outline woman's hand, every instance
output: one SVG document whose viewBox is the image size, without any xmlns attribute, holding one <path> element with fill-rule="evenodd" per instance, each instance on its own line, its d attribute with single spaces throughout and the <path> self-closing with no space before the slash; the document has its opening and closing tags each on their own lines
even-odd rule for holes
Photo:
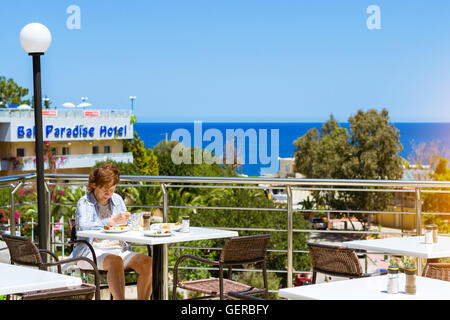
<svg viewBox="0 0 450 320">
<path fill-rule="evenodd" d="M 121 212 L 117 214 L 108 219 L 108 224 L 112 226 L 120 224 L 125 224 L 128 220 L 130 217 L 131 213 L 129 212 Z"/>
</svg>

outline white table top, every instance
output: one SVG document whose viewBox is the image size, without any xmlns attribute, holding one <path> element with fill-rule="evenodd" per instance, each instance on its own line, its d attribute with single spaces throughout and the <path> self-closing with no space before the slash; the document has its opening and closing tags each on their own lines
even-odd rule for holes
<svg viewBox="0 0 450 320">
<path fill-rule="evenodd" d="M 371 251 L 410 256 L 428 259 L 446 257 L 450 257 L 450 237 L 440 236 L 439 235 L 437 244 L 425 244 L 424 236 L 412 236 L 414 237 L 392 238 L 365 240 L 360 240 L 343 242 L 342 246 L 354 249 L 362 249 Z"/>
<path fill-rule="evenodd" d="M 77 277 L 69 276 L 47 271 L 45 271 L 34 268 L 15 265 L 0 263 L 0 293 L 1 295 L 21 293 L 30 291 L 51 289 L 63 287 L 77 286 L 82 284 L 81 278 Z"/>
<path fill-rule="evenodd" d="M 399 293 L 395 294 L 387 294 L 387 275 L 345 280 L 340 280 L 311 285 L 307 285 L 291 288 L 280 289 L 278 293 L 280 297 L 289 299 L 300 300 L 450 300 L 450 282 L 428 278 L 416 276 L 416 295 L 405 294 L 404 290 L 405 282 L 405 274 L 399 273 Z"/>
<path fill-rule="evenodd" d="M 119 233 L 108 233 L 101 230 L 93 230 L 77 231 L 77 236 L 84 237 L 105 239 L 120 240 L 130 242 L 154 245 L 200 240 L 204 240 L 234 237 L 240 235 L 235 231 L 223 230 L 198 227 L 190 227 L 190 233 L 173 232 L 173 235 L 165 237 L 157 237 L 145 236 L 141 231 L 130 231 Z"/>
</svg>

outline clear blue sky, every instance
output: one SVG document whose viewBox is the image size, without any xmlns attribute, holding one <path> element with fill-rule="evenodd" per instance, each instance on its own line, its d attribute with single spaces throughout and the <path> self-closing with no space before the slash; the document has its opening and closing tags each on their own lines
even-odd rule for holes
<svg viewBox="0 0 450 320">
<path fill-rule="evenodd" d="M 58 106 L 67 101 L 79 103 L 84 95 L 96 108 L 130 109 L 129 95 L 136 95 L 135 110 L 139 122 L 168 121 L 326 121 L 331 113 L 340 121 L 345 121 L 359 109 L 387 107 L 393 122 L 450 122 L 450 1 L 364 0 L 311 0 L 307 1 L 271 0 L 134 0 L 127 1 L 73 0 L 22 0 L 0 2 L 0 75 L 12 78 L 22 86 L 32 89 L 32 59 L 20 48 L 19 37 L 20 29 L 30 22 L 41 22 L 49 28 L 53 37 L 52 45 L 42 60 L 43 76 L 43 92 Z M 381 8 L 381 30 L 369 30 L 366 25 L 368 6 L 375 4 Z M 78 5 L 81 11 L 81 30 L 69 30 L 65 24 L 70 15 L 66 11 L 70 5 Z"/>
</svg>

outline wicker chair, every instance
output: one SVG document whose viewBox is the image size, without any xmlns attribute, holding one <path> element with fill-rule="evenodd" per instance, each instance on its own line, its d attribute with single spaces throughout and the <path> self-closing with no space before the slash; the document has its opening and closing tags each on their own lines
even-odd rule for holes
<svg viewBox="0 0 450 320">
<path fill-rule="evenodd" d="M 74 287 L 67 287 L 14 294 L 23 300 L 77 300 L 86 299 L 91 300 L 94 295 L 96 300 L 100 300 L 99 285 L 99 275 L 96 266 L 92 260 L 82 257 L 59 260 L 55 254 L 48 250 L 40 249 L 29 239 L 25 237 L 6 234 L 2 232 L 1 236 L 7 245 L 10 254 L 11 264 L 15 264 L 36 267 L 47 272 L 47 268 L 56 266 L 59 274 L 61 272 L 61 265 L 84 260 L 92 265 L 95 278 L 95 285 L 84 284 Z M 55 262 L 43 262 L 42 255 L 47 254 L 54 258 Z"/>
<path fill-rule="evenodd" d="M 311 258 L 313 271 L 312 284 L 316 283 L 317 272 L 335 276 L 351 278 L 357 278 L 366 277 L 384 274 L 379 272 L 373 273 L 364 273 L 360 264 L 356 252 L 352 249 L 331 245 L 308 243 L 308 248 Z"/>
<path fill-rule="evenodd" d="M 222 300 L 228 297 L 229 292 L 233 292 L 234 298 L 243 299 L 252 299 L 251 296 L 258 293 L 263 293 L 266 300 L 269 299 L 266 265 L 266 255 L 268 244 L 270 240 L 270 234 L 261 235 L 234 237 L 227 240 L 222 250 L 220 257 L 218 261 L 212 261 L 191 255 L 183 255 L 178 258 L 175 264 L 173 272 L 173 300 L 176 300 L 176 295 L 177 287 L 205 294 L 201 299 L 205 298 L 218 297 Z M 215 266 L 219 266 L 219 278 L 213 278 L 181 282 L 178 281 L 178 266 L 184 259 L 191 259 Z M 261 262 L 264 285 L 264 289 L 257 288 L 232 280 L 232 267 L 236 265 L 251 264 L 255 264 Z M 228 267 L 228 279 L 224 278 L 224 267 Z"/>
<path fill-rule="evenodd" d="M 73 250 L 73 245 L 76 243 L 83 243 L 88 246 L 92 254 L 93 260 L 96 266 L 97 264 L 97 259 L 94 248 L 89 242 L 85 240 L 77 239 L 76 230 L 76 220 L 72 217 L 68 222 L 68 229 L 70 237 L 69 244 L 71 244 L 71 250 Z M 87 274 L 95 274 L 94 270 L 90 269 L 80 269 L 80 272 Z M 99 269 L 98 272 L 100 276 L 105 277 L 108 271 Z M 109 288 L 108 283 L 101 283 L 99 289 L 105 289 Z M 124 284 L 127 286 L 132 286 L 138 283 L 135 281 L 128 281 Z M 126 275 L 133 274 L 135 273 L 134 270 L 128 269 L 124 271 Z M 147 248 L 149 257 L 151 255 L 151 246 L 148 245 Z M 113 300 L 112 294 L 110 294 L 110 299 Z"/>
<path fill-rule="evenodd" d="M 265 300 L 265 299 L 258 297 L 242 293 L 233 291 L 229 291 L 227 295 L 228 295 L 229 298 L 236 300 L 257 300 L 257 301 L 261 300 Z"/>
<path fill-rule="evenodd" d="M 427 263 L 423 272 L 423 276 L 435 279 L 447 281 L 450 281 L 450 263 Z"/>
</svg>

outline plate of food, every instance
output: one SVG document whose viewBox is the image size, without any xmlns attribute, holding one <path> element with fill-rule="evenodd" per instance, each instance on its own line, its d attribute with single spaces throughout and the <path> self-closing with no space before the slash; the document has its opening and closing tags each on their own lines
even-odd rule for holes
<svg viewBox="0 0 450 320">
<path fill-rule="evenodd" d="M 163 231 L 166 230 L 175 231 L 179 231 L 181 228 L 181 223 L 179 222 L 175 223 L 154 223 L 150 225 L 151 230 L 159 230 Z"/>
<path fill-rule="evenodd" d="M 129 230 L 129 226 L 128 225 L 124 225 L 110 226 L 106 225 L 105 227 L 104 225 L 103 231 L 107 233 L 118 233 L 125 232 Z"/>
<path fill-rule="evenodd" d="M 164 237 L 171 236 L 173 235 L 172 231 L 168 230 L 162 230 L 156 229 L 154 230 L 147 230 L 143 231 L 144 236 L 160 237 Z"/>
</svg>

